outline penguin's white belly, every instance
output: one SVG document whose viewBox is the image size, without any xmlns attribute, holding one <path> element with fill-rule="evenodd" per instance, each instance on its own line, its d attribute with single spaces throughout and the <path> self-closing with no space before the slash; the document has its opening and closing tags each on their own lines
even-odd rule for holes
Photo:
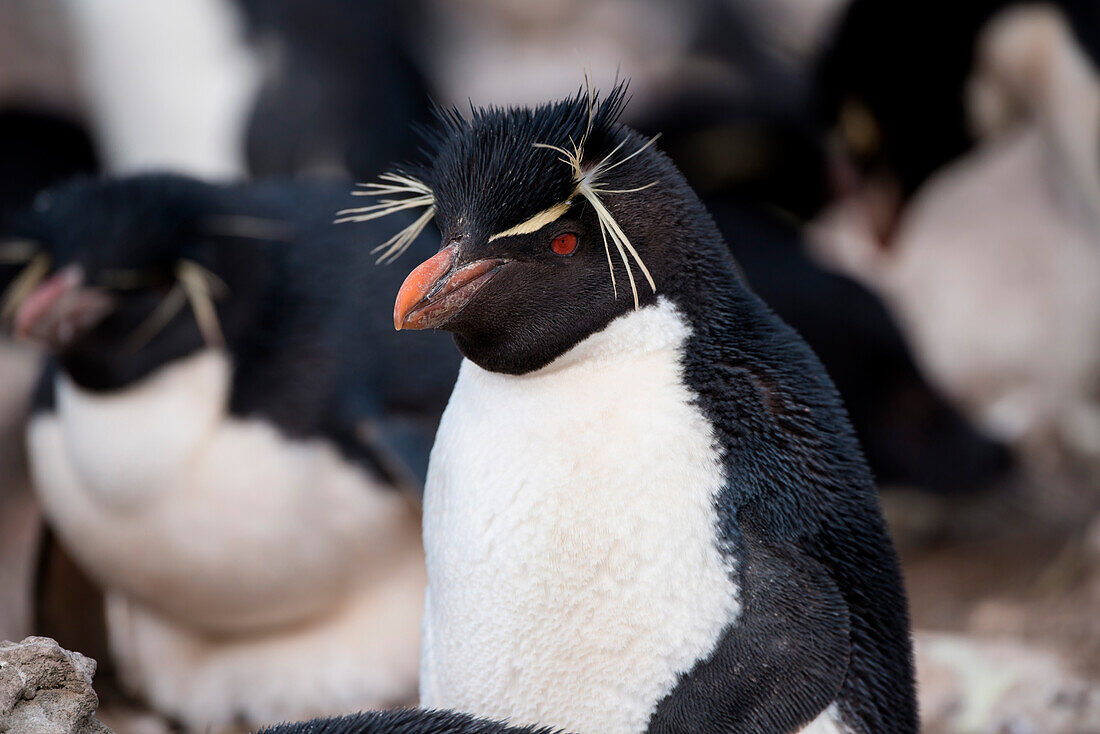
<svg viewBox="0 0 1100 734">
<path fill-rule="evenodd" d="M 34 482 L 47 515 L 68 549 L 99 582 L 189 626 L 221 633 L 255 629 L 302 619 L 329 609 L 385 566 L 399 534 L 408 532 L 409 507 L 397 494 L 376 486 L 367 475 L 321 441 L 292 441 L 264 421 L 236 419 L 225 414 L 231 368 L 223 353 L 207 351 L 169 365 L 126 391 L 106 394 L 86 393 L 63 376 L 57 380 L 57 412 L 36 415 L 29 427 L 29 447 Z"/>
<path fill-rule="evenodd" d="M 583 734 L 626 734 L 644 731 L 657 702 L 672 690 L 679 676 L 712 652 L 724 629 L 738 619 L 739 599 L 731 560 L 719 551 L 714 502 L 725 481 L 712 429 L 681 380 L 680 349 L 691 330 L 669 302 L 664 301 L 617 320 L 541 371 L 520 377 L 493 374 L 465 361 L 433 449 L 425 501 L 424 530 L 429 576 L 421 666 L 421 702 L 424 706 L 456 709 L 526 724 L 537 723 Z"/>
<path fill-rule="evenodd" d="M 109 593 L 106 608 L 112 653 L 127 687 L 160 712 L 182 721 L 190 732 L 244 723 L 255 726 L 413 703 L 416 697 L 420 623 L 425 580 L 418 521 L 401 523 L 407 534 L 403 545 L 392 548 L 378 577 L 323 614 L 302 623 L 259 634 L 208 636 L 180 626 L 127 597 Z"/>
</svg>

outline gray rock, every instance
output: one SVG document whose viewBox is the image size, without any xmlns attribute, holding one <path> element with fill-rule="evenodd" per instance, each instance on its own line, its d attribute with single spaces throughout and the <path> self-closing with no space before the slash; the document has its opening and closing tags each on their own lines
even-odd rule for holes
<svg viewBox="0 0 1100 734">
<path fill-rule="evenodd" d="M 7 734 L 110 734 L 110 730 L 94 718 L 98 703 L 98 698 L 91 685 L 96 668 L 96 661 L 79 653 L 64 650 L 52 639 L 41 637 L 29 637 L 18 643 L 5 641 L 0 644 L 0 732 Z"/>
</svg>

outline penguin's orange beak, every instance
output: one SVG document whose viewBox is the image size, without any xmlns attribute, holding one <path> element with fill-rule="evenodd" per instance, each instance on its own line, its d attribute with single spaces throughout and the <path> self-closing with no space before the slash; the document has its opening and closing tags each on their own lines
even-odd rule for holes
<svg viewBox="0 0 1100 734">
<path fill-rule="evenodd" d="M 444 248 L 413 270 L 405 280 L 397 296 L 394 312 L 394 325 L 396 330 L 436 328 L 443 325 L 461 310 L 472 298 L 500 269 L 508 261 L 500 259 L 479 260 L 460 267 L 457 266 L 456 244 Z"/>
<path fill-rule="evenodd" d="M 77 267 L 70 266 L 52 276 L 37 286 L 19 306 L 14 319 L 14 333 L 19 338 L 38 341 L 55 348 L 63 348 L 76 336 L 97 324 L 115 307 L 115 300 L 102 290 L 84 286 L 83 272 Z"/>
</svg>

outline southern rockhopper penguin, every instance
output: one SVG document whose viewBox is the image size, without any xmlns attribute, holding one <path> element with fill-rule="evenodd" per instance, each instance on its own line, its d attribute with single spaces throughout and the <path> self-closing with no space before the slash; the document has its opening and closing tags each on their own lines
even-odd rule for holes
<svg viewBox="0 0 1100 734">
<path fill-rule="evenodd" d="M 711 218 L 668 158 L 617 120 L 625 100 L 621 85 L 600 102 L 589 93 L 535 109 L 477 109 L 469 119 L 444 111 L 428 163 L 389 175 L 373 189 L 390 200 L 361 213 L 370 219 L 393 207 L 401 189 L 439 224 L 443 247 L 408 276 L 397 299 L 393 322 L 398 329 L 440 328 L 451 332 L 465 359 L 432 450 L 423 511 L 428 577 L 421 660 L 421 706 L 585 734 L 850 732 L 904 734 L 918 731 L 905 593 L 871 478 L 835 390 L 808 346 L 749 290 Z M 276 732 L 499 732 L 520 730 L 427 712 L 404 712 L 287 726 Z"/>
<path fill-rule="evenodd" d="M 116 181 L 84 180 L 50 190 L 8 228 L 29 262 L 7 291 L 5 310 L 18 333 L 46 345 L 51 353 L 27 432 L 34 485 L 50 524 L 67 550 L 105 591 L 109 644 L 124 683 L 159 711 L 196 730 L 242 721 L 253 725 L 409 702 L 415 698 L 424 576 L 418 512 L 400 487 L 416 488 L 460 360 L 444 334 L 414 340 L 393 332 L 387 315 L 403 274 L 374 266 L 362 245 L 362 233 L 331 225 L 333 210 L 350 203 L 346 184 L 273 183 L 214 186 L 175 176 L 146 176 Z M 427 237 L 414 244 L 425 258 L 436 249 Z"/>
</svg>

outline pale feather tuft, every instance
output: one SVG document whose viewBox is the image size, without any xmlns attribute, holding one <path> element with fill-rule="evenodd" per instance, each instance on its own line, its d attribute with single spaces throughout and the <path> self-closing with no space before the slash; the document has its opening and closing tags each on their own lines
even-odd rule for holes
<svg viewBox="0 0 1100 734">
<path fill-rule="evenodd" d="M 176 266 L 176 283 L 166 296 L 127 340 L 130 350 L 135 351 L 146 344 L 163 329 L 186 305 L 190 305 L 203 338 L 208 347 L 224 347 L 225 339 L 218 320 L 214 301 L 225 297 L 228 293 L 228 286 L 214 273 L 191 260 L 181 260 Z"/>
<path fill-rule="evenodd" d="M 21 239 L 13 239 L 0 243 L 0 264 L 9 264 L 29 262 L 40 250 L 39 244 L 31 240 Z"/>
<path fill-rule="evenodd" d="M 411 209 L 425 208 L 424 212 L 409 225 L 385 242 L 372 249 L 372 253 L 380 252 L 378 263 L 391 263 L 412 244 L 435 215 L 435 199 L 431 188 L 419 180 L 404 174 L 390 172 L 379 175 L 380 183 L 357 184 L 364 190 L 352 192 L 358 196 L 387 197 L 367 206 L 338 211 L 335 223 L 368 221 Z"/>
<path fill-rule="evenodd" d="M 49 256 L 44 253 L 39 253 L 32 256 L 28 264 L 13 280 L 0 298 L 0 320 L 5 321 L 12 319 L 21 304 L 44 278 L 49 273 L 51 261 Z"/>
</svg>

